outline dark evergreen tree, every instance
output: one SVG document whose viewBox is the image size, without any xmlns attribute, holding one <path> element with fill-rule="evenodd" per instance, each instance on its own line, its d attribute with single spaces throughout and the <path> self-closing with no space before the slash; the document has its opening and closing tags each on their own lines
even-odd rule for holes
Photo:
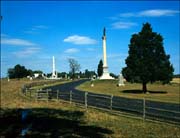
<svg viewBox="0 0 180 138">
<path fill-rule="evenodd" d="M 102 76 L 103 72 L 103 62 L 104 61 L 100 60 L 98 66 L 97 72 L 99 77 Z"/>
<path fill-rule="evenodd" d="M 138 82 L 142 83 L 143 89 L 142 87 L 144 94 L 147 90 L 146 83 L 151 82 L 152 83 L 156 81 L 162 81 L 165 85 L 165 83 L 169 83 L 172 79 L 174 70 L 172 65 L 169 60 L 170 56 L 166 54 L 163 45 L 163 37 L 159 34 L 155 32 L 153 32 L 150 24 L 148 23 L 144 23 L 142 29 L 138 34 L 133 34 L 130 41 L 129 48 L 129 52 L 128 50 L 129 55 L 126 60 L 125 62 L 126 62 L 127 67 L 123 68 L 122 73 L 126 80 L 132 82 Z"/>
<path fill-rule="evenodd" d="M 15 72 L 14 68 L 9 68 L 8 71 L 8 76 L 11 80 L 11 78 L 15 78 Z"/>
<path fill-rule="evenodd" d="M 113 73 L 110 73 L 110 77 L 111 75 L 112 77 L 117 79 L 118 77 L 119 76 Z"/>
</svg>

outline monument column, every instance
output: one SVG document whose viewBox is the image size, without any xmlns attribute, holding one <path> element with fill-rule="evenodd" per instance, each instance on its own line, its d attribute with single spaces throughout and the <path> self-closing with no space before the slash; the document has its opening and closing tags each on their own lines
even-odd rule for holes
<svg viewBox="0 0 180 138">
<path fill-rule="evenodd" d="M 53 55 L 53 66 L 52 77 L 55 78 L 56 78 L 55 65 L 55 59 Z"/>
<path fill-rule="evenodd" d="M 113 78 L 109 75 L 107 61 L 106 48 L 106 31 L 104 27 L 102 39 L 103 41 L 103 73 L 101 77 L 99 78 L 102 79 L 115 79 Z"/>
<path fill-rule="evenodd" d="M 104 27 L 103 34 L 103 38 L 102 36 L 103 44 L 103 67 L 107 67 L 107 62 L 106 49 L 106 38 L 105 29 Z"/>
</svg>

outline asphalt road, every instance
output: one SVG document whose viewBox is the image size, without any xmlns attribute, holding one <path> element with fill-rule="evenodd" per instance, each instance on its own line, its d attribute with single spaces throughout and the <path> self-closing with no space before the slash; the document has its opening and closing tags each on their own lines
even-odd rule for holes
<svg viewBox="0 0 180 138">
<path fill-rule="evenodd" d="M 118 111 L 130 113 L 135 114 L 139 116 L 143 116 L 144 109 L 143 106 L 143 100 L 139 99 L 133 99 L 121 97 L 117 96 L 111 97 L 111 95 L 99 94 L 88 92 L 87 99 L 87 105 L 90 106 L 99 107 L 97 108 L 112 109 Z M 178 123 L 180 123 L 180 105 L 178 104 L 168 103 L 158 102 L 146 100 L 145 109 L 146 114 L 146 118 L 160 119 L 172 121 Z M 70 99 L 74 102 L 78 103 L 85 104 L 85 92 L 76 89 L 77 86 L 89 80 L 87 79 L 85 80 L 81 80 L 67 83 L 55 86 L 51 86 L 46 88 L 47 89 L 51 89 L 52 91 L 52 98 L 57 98 L 57 90 L 65 94 L 60 94 L 58 98 L 69 101 Z M 72 97 L 70 97 L 70 91 L 72 91 Z"/>
<path fill-rule="evenodd" d="M 83 79 L 85 80 L 80 80 L 67 83 L 59 85 L 54 86 L 46 87 L 46 89 L 52 89 L 50 90 L 55 91 L 59 90 L 61 92 L 71 92 L 69 91 L 76 92 L 81 92 L 79 90 L 75 89 L 76 87 L 85 82 L 89 80 L 90 79 Z"/>
</svg>

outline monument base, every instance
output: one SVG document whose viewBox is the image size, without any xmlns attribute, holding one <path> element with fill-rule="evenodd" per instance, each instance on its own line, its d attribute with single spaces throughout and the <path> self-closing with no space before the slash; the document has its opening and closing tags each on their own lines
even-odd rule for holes
<svg viewBox="0 0 180 138">
<path fill-rule="evenodd" d="M 125 86 L 125 84 L 118 84 L 119 88 L 121 86 Z"/>
<path fill-rule="evenodd" d="M 103 73 L 101 77 L 98 79 L 103 80 L 108 79 L 106 80 L 110 79 L 114 79 L 114 78 L 110 76 L 108 71 L 108 67 L 103 67 Z"/>
</svg>

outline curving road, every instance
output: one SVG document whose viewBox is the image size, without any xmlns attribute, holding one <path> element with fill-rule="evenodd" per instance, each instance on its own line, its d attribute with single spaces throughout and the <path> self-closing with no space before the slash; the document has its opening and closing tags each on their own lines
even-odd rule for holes
<svg viewBox="0 0 180 138">
<path fill-rule="evenodd" d="M 76 87 L 81 84 L 89 80 L 90 79 L 83 79 L 85 80 L 80 80 L 63 84 L 55 86 L 51 86 L 44 89 L 51 89 L 52 91 L 51 96 L 52 100 L 53 98 L 57 98 L 57 91 L 58 89 L 60 93 L 58 96 L 59 99 L 70 101 L 70 99 L 74 102 L 84 104 L 89 106 L 98 107 L 96 108 L 112 109 L 118 111 L 134 114 L 138 115 L 139 116 L 143 116 L 145 112 L 146 118 L 155 119 L 166 121 L 172 121 L 180 124 L 180 104 L 158 102 L 146 100 L 145 103 L 140 99 L 133 99 L 116 96 L 111 97 L 111 95 L 99 94 L 97 94 L 90 92 L 86 95 L 84 91 L 77 90 Z M 72 91 L 71 97 L 70 95 L 70 91 Z"/>
<path fill-rule="evenodd" d="M 52 89 L 50 90 L 55 91 L 59 90 L 61 92 L 71 92 L 69 91 L 76 92 L 81 92 L 79 90 L 75 89 L 76 87 L 85 82 L 89 80 L 90 79 L 82 79 L 84 80 L 80 80 L 67 83 L 54 86 L 47 87 L 44 89 Z"/>
</svg>

